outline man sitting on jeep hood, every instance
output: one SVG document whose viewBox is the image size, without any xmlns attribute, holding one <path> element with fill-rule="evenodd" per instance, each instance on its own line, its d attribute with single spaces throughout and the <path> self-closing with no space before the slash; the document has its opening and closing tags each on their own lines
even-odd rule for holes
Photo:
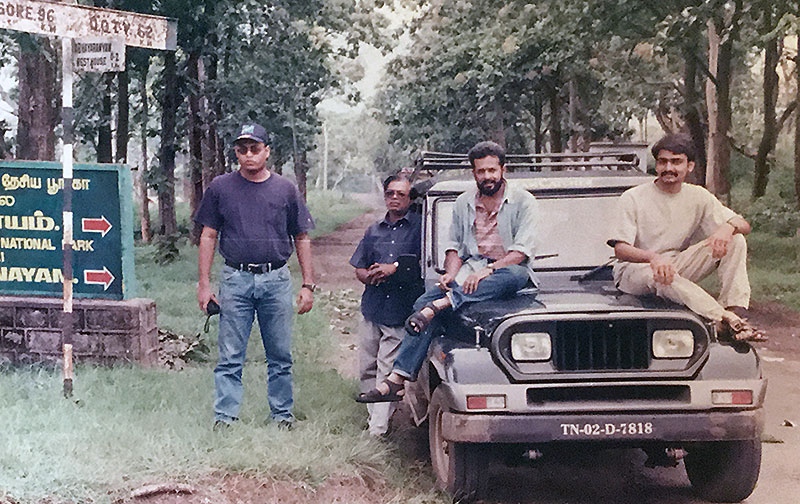
<svg viewBox="0 0 800 504">
<path fill-rule="evenodd" d="M 536 199 L 527 191 L 511 187 L 505 180 L 505 151 L 500 145 L 489 141 L 477 143 L 468 153 L 476 188 L 460 195 L 455 202 L 449 242 L 445 243 L 445 273 L 440 276 L 438 284 L 428 289 L 415 303 L 414 312 L 406 322 L 406 332 L 390 376 L 375 388 L 356 397 L 357 402 L 375 402 L 398 401 L 402 399 L 405 380 L 414 380 L 425 359 L 432 336 L 438 332 L 438 313 L 447 309 L 457 310 L 465 303 L 484 301 L 514 295 L 530 281 L 536 285 L 531 263 L 534 256 L 536 217 Z"/>
<path fill-rule="evenodd" d="M 683 182 L 694 167 L 695 150 L 692 139 L 684 134 L 666 135 L 650 149 L 656 160 L 657 177 L 653 183 L 646 183 L 628 190 L 619 197 L 616 225 L 608 243 L 615 248 L 615 254 L 619 261 L 614 267 L 614 281 L 621 291 L 635 295 L 654 294 L 684 305 L 695 313 L 718 323 L 720 329 L 729 330 L 736 340 L 764 340 L 764 333 L 750 325 L 744 317 L 750 298 L 750 289 L 746 267 L 747 248 L 744 236 L 752 230 L 746 220 L 720 203 L 718 199 L 703 187 Z M 720 277 L 721 291 L 718 301 L 695 283 L 716 269 Z"/>
</svg>

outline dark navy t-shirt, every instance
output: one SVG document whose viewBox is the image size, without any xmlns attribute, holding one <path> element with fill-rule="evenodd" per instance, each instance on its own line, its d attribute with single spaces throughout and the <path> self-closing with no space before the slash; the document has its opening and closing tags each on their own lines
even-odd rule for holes
<svg viewBox="0 0 800 504">
<path fill-rule="evenodd" d="M 293 237 L 314 228 L 314 222 L 298 190 L 292 182 L 273 172 L 265 182 L 250 182 L 237 171 L 215 177 L 206 191 L 194 219 L 198 224 L 218 230 L 220 237 L 220 253 L 227 260 L 238 263 L 262 263 L 288 260 L 293 251 Z"/>
<path fill-rule="evenodd" d="M 350 264 L 357 268 L 368 268 L 375 263 L 392 264 L 402 255 L 414 255 L 419 262 L 420 253 L 421 219 L 418 213 L 408 212 L 405 216 L 393 224 L 386 218 L 373 224 L 369 227 L 350 260 Z M 415 278 L 398 279 L 395 275 L 388 277 L 387 281 L 376 286 L 366 285 L 362 297 L 361 306 L 362 314 L 367 321 L 388 326 L 401 326 L 410 314 L 415 301 L 424 291 L 422 280 L 417 269 Z"/>
</svg>

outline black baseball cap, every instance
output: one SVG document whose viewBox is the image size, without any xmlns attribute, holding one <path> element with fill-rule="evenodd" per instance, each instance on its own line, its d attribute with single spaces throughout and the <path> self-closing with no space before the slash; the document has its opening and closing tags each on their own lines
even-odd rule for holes
<svg viewBox="0 0 800 504">
<path fill-rule="evenodd" d="M 265 144 L 268 144 L 266 131 L 264 127 L 256 123 L 247 123 L 242 125 L 239 133 L 234 143 L 244 139 L 249 139 Z"/>
</svg>

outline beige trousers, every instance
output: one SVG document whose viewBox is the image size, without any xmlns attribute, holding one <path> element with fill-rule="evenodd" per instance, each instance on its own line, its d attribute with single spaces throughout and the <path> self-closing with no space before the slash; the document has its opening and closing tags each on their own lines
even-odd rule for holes
<svg viewBox="0 0 800 504">
<path fill-rule="evenodd" d="M 711 249 L 705 240 L 690 247 L 683 251 L 664 254 L 673 259 L 676 271 L 673 281 L 669 286 L 655 282 L 649 263 L 622 263 L 615 268 L 614 274 L 617 287 L 624 292 L 635 295 L 653 294 L 684 305 L 692 311 L 708 319 L 715 321 L 721 320 L 724 308 L 734 306 L 749 307 L 750 295 L 750 287 L 747 272 L 747 245 L 744 236 L 736 234 L 729 245 L 727 254 L 719 260 L 713 258 Z M 716 269 L 721 283 L 721 291 L 718 301 L 695 283 L 706 277 Z"/>
<path fill-rule="evenodd" d="M 390 374 L 402 340 L 406 333 L 405 329 L 401 326 L 395 327 L 382 325 L 362 320 L 359 329 L 360 344 L 359 349 L 359 376 L 361 392 L 366 392 L 384 381 Z M 389 420 L 395 409 L 395 403 L 391 402 L 367 404 L 369 416 L 368 426 L 370 434 L 379 436 L 387 433 Z"/>
</svg>

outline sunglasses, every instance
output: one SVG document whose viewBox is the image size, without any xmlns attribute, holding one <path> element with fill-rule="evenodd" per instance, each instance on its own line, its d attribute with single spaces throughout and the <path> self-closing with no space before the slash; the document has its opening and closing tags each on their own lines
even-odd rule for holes
<svg viewBox="0 0 800 504">
<path fill-rule="evenodd" d="M 236 145 L 235 148 L 236 153 L 240 155 L 245 155 L 249 152 L 254 155 L 260 154 L 265 147 L 259 144 L 251 144 L 249 145 Z"/>
<path fill-rule="evenodd" d="M 407 192 L 391 190 L 388 190 L 384 192 L 384 196 L 387 197 L 391 197 L 396 196 L 400 198 L 408 196 L 410 194 Z"/>
</svg>

